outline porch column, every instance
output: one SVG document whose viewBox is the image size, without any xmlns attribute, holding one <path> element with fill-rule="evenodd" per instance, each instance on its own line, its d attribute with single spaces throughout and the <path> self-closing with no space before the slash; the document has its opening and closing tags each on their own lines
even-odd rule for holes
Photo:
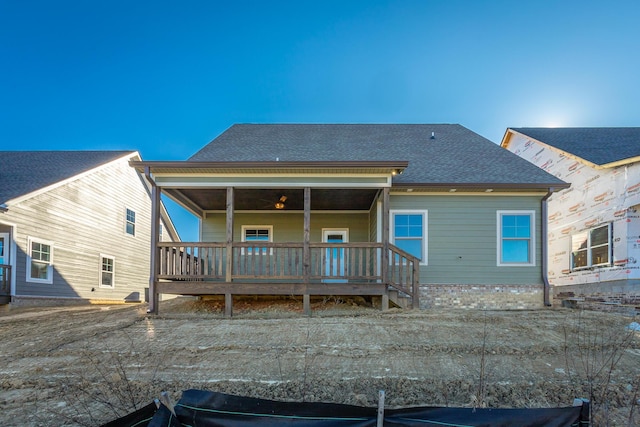
<svg viewBox="0 0 640 427">
<path fill-rule="evenodd" d="M 233 240 L 234 208 L 234 187 L 227 187 L 226 204 L 226 279 L 225 279 L 228 284 L 232 281 L 233 255 Z M 225 316 L 230 317 L 232 316 L 233 308 L 233 304 L 232 293 L 225 293 Z"/>
<path fill-rule="evenodd" d="M 310 244 L 310 209 L 311 187 L 304 187 L 304 222 L 303 245 L 303 277 L 305 288 L 305 292 L 303 295 L 303 308 L 304 314 L 310 316 L 311 314 L 310 299 L 310 295 L 307 288 L 310 283 L 311 267 L 311 258 L 309 242 Z"/>
<path fill-rule="evenodd" d="M 151 237 L 150 260 L 150 272 L 148 298 L 149 296 L 149 307 L 148 311 L 151 313 L 158 314 L 159 306 L 159 295 L 156 288 L 157 276 L 157 261 L 159 234 L 160 212 L 160 191 L 155 182 L 151 177 L 150 173 L 150 169 L 147 165 L 145 168 L 145 175 L 150 183 L 151 185 Z"/>
<path fill-rule="evenodd" d="M 388 292 L 389 280 L 388 274 L 389 260 L 389 221 L 390 223 L 389 212 L 389 187 L 384 187 L 382 194 L 382 240 L 381 273 L 383 282 L 386 286 Z M 388 294 L 387 292 L 382 299 L 382 311 L 387 310 L 389 305 Z"/>
</svg>

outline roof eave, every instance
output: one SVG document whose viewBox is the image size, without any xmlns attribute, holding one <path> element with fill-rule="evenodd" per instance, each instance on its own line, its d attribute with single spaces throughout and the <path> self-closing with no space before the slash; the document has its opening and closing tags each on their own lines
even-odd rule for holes
<svg viewBox="0 0 640 427">
<path fill-rule="evenodd" d="M 405 182 L 401 183 L 394 183 L 392 187 L 398 189 L 411 188 L 416 189 L 420 188 L 429 189 L 429 188 L 440 189 L 449 188 L 447 189 L 458 188 L 481 189 L 506 190 L 536 190 L 553 192 L 563 190 L 568 188 L 572 185 L 566 182 L 558 183 L 472 183 L 457 182 L 447 183 L 410 183 Z"/>
<path fill-rule="evenodd" d="M 130 165 L 143 173 L 146 167 L 150 168 L 151 172 L 162 169 L 228 169 L 245 169 L 250 168 L 268 170 L 293 169 L 367 169 L 376 168 L 394 170 L 405 170 L 410 162 L 401 160 L 392 160 L 388 161 L 263 161 L 214 162 L 210 161 L 131 161 Z"/>
</svg>

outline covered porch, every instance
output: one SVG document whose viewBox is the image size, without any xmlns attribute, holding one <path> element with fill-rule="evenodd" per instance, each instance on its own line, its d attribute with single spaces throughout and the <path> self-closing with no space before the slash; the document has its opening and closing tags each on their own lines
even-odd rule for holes
<svg viewBox="0 0 640 427">
<path fill-rule="evenodd" d="M 379 296 L 383 311 L 400 296 L 408 300 L 410 307 L 419 308 L 419 259 L 389 243 L 389 194 L 392 176 L 402 171 L 407 162 L 361 162 L 345 164 L 295 164 L 280 162 L 271 165 L 188 162 L 132 162 L 132 166 L 140 168 L 152 184 L 152 252 L 150 283 L 150 312 L 158 313 L 159 294 L 204 295 L 225 295 L 225 314 L 233 315 L 233 295 L 303 295 L 304 313 L 310 314 L 310 297 L 316 295 L 348 295 Z M 161 242 L 157 228 L 161 193 L 168 196 L 200 218 L 200 242 Z M 358 225 L 351 224 L 353 239 L 344 239 L 324 233 L 327 220 L 335 228 L 350 230 L 342 223 L 347 215 L 355 215 Z M 245 227 L 245 223 L 273 224 L 277 225 Z"/>
</svg>

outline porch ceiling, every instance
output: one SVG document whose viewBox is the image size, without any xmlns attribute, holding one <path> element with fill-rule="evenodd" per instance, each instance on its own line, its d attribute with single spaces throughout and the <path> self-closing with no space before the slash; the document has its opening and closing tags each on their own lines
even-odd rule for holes
<svg viewBox="0 0 640 427">
<path fill-rule="evenodd" d="M 274 205 L 282 196 L 286 196 L 284 211 L 299 210 L 304 210 L 304 189 L 251 189 L 235 188 L 234 193 L 234 210 L 277 210 Z M 378 189 L 311 189 L 311 210 L 368 210 L 371 206 L 377 193 Z M 207 189 L 198 188 L 192 189 L 163 189 L 164 192 L 178 200 L 187 199 L 204 211 L 211 210 L 226 210 L 226 188 Z"/>
</svg>

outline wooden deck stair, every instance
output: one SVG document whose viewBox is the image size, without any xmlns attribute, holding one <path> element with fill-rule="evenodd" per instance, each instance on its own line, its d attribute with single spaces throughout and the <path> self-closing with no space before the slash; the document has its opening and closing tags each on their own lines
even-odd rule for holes
<svg viewBox="0 0 640 427">
<path fill-rule="evenodd" d="M 397 308 L 406 309 L 412 309 L 411 301 L 411 297 L 403 293 L 392 289 L 388 291 L 389 297 L 390 306 L 392 305 Z"/>
</svg>

